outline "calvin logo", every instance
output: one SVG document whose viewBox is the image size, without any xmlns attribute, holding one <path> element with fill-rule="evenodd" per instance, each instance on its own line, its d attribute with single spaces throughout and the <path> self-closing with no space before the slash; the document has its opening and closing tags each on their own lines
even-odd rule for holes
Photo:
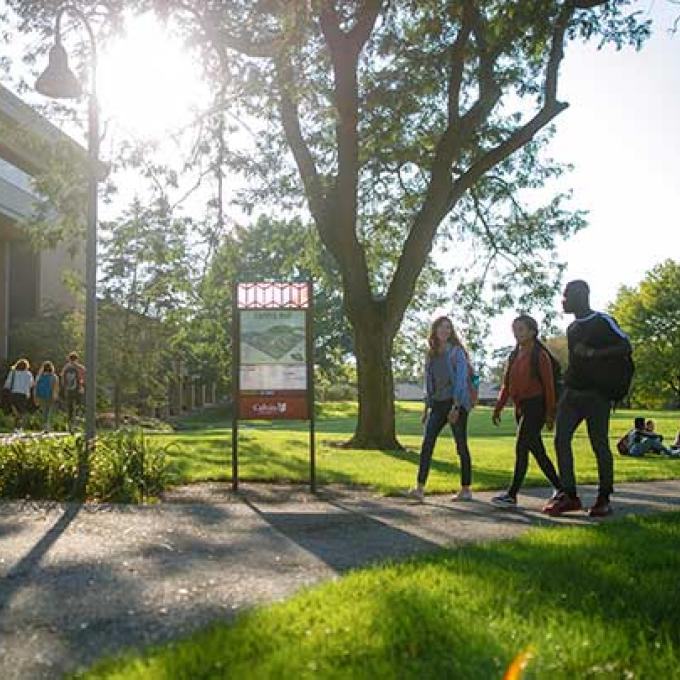
<svg viewBox="0 0 680 680">
<path fill-rule="evenodd" d="M 260 415 L 276 415 L 285 414 L 287 410 L 287 402 L 278 402 L 276 403 L 256 403 L 251 406 L 252 411 Z"/>
</svg>

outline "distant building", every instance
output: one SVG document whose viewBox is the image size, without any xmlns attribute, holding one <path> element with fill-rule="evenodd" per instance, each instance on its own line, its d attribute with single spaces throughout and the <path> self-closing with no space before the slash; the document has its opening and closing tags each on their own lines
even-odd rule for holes
<svg viewBox="0 0 680 680">
<path fill-rule="evenodd" d="M 424 397 L 424 388 L 423 384 L 412 381 L 400 382 L 395 383 L 395 399 L 406 401 L 422 401 Z M 479 387 L 478 402 L 483 405 L 494 405 L 500 392 L 500 385 L 482 381 Z"/>
<path fill-rule="evenodd" d="M 407 382 L 396 382 L 394 388 L 396 400 L 409 401 L 423 401 L 424 395 L 424 388 L 422 383 L 418 383 L 411 381 Z"/>
<path fill-rule="evenodd" d="M 10 328 L 19 321 L 37 316 L 48 307 L 68 308 L 74 306 L 75 301 L 63 283 L 62 275 L 65 269 L 82 272 L 84 267 L 83 248 L 72 257 L 64 248 L 35 252 L 21 229 L 20 223 L 33 215 L 36 199 L 31 180 L 39 171 L 45 161 L 43 149 L 56 144 L 72 145 L 74 150 L 83 155 L 83 163 L 88 158 L 84 149 L 8 90 L 0 85 L 0 362 L 8 360 L 8 336 Z M 41 141 L 41 145 L 25 144 L 25 130 Z"/>
<path fill-rule="evenodd" d="M 500 391 L 500 385 L 488 382 L 481 381 L 479 386 L 478 399 L 478 403 L 491 406 L 495 405 Z"/>
</svg>

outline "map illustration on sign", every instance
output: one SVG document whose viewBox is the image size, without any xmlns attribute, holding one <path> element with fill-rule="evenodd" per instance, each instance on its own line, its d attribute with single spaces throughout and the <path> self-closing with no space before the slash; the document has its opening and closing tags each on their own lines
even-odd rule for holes
<svg viewBox="0 0 680 680">
<path fill-rule="evenodd" d="M 305 312 L 295 310 L 279 310 L 277 311 L 242 311 L 241 316 L 241 364 L 305 364 L 306 359 L 305 328 Z"/>
</svg>

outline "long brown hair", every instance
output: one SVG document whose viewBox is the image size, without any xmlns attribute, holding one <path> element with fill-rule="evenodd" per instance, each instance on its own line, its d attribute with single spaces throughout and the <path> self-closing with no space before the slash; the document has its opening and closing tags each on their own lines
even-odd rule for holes
<svg viewBox="0 0 680 680">
<path fill-rule="evenodd" d="M 441 316 L 433 321 L 428 339 L 428 358 L 431 358 L 442 352 L 444 348 L 440 346 L 440 342 L 437 333 L 438 328 L 442 323 L 447 322 L 450 324 L 452 331 L 449 339 L 449 343 L 454 346 L 459 346 L 463 348 L 462 342 L 456 332 L 452 320 L 446 316 Z"/>
</svg>

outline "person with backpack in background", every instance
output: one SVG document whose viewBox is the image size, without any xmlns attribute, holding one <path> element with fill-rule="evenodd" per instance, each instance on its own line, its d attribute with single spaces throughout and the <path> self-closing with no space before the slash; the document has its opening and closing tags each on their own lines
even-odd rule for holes
<svg viewBox="0 0 680 680">
<path fill-rule="evenodd" d="M 55 372 L 53 363 L 49 361 L 45 361 L 42 366 L 36 379 L 35 394 L 36 401 L 42 412 L 43 418 L 43 432 L 48 432 L 51 428 L 51 417 L 58 400 L 59 394 L 59 379 Z"/>
<path fill-rule="evenodd" d="M 82 401 L 82 396 L 84 392 L 85 374 L 85 367 L 77 361 L 79 358 L 77 352 L 71 352 L 66 363 L 62 368 L 61 379 L 67 412 L 67 417 L 69 432 L 73 433 L 75 414 L 77 409 Z"/>
<path fill-rule="evenodd" d="M 12 413 L 14 414 L 15 422 L 15 433 L 20 434 L 22 430 L 24 417 L 28 410 L 31 397 L 31 391 L 34 386 L 34 380 L 33 375 L 29 369 L 29 363 L 27 359 L 19 359 L 10 369 L 4 384 L 4 389 L 8 391 Z"/>
<path fill-rule="evenodd" d="M 563 491 L 542 509 L 553 517 L 567 512 L 580 510 L 582 505 L 576 489 L 572 445 L 574 433 L 581 422 L 586 421 L 590 443 L 597 460 L 599 486 L 597 499 L 589 511 L 591 517 L 604 517 L 612 512 L 610 497 L 613 492 L 613 458 L 609 442 L 609 423 L 612 404 L 626 397 L 634 371 L 631 343 L 612 316 L 591 310 L 589 299 L 590 291 L 586 281 L 576 280 L 566 284 L 562 301 L 564 312 L 576 316 L 567 331 L 569 365 L 565 375 L 565 387 L 557 408 L 555 443 L 560 479 Z"/>
<path fill-rule="evenodd" d="M 446 424 L 450 424 L 461 466 L 461 488 L 453 497 L 453 501 L 467 501 L 472 499 L 470 488 L 471 480 L 471 460 L 467 438 L 468 416 L 474 404 L 476 391 L 468 355 L 453 327 L 453 322 L 443 315 L 433 322 L 428 340 L 429 348 L 425 369 L 426 381 L 426 399 L 421 421 L 426 427 L 422 444 L 416 486 L 408 491 L 406 495 L 420 501 L 424 499 L 424 489 L 429 473 L 433 451 L 439 434 Z"/>
<path fill-rule="evenodd" d="M 499 508 L 517 508 L 517 495 L 526 475 L 530 451 L 541 469 L 557 493 L 562 490 L 555 466 L 548 456 L 540 433 L 544 425 L 552 431 L 555 419 L 557 387 L 561 375 L 559 364 L 538 337 L 538 323 L 529 315 L 520 315 L 513 321 L 512 330 L 517 343 L 508 360 L 504 375 L 502 387 L 492 415 L 494 425 L 499 426 L 501 419 L 501 413 L 509 397 L 513 400 L 518 427 L 515 449 L 516 458 L 513 478 L 508 491 L 493 498 L 491 502 Z"/>
</svg>

